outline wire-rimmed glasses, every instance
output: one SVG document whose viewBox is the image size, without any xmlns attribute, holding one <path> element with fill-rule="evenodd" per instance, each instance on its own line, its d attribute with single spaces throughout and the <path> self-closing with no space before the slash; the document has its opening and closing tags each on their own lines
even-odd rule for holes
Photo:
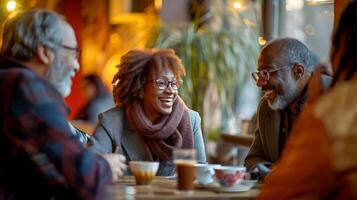
<svg viewBox="0 0 357 200">
<path fill-rule="evenodd" d="M 260 77 L 261 78 L 266 81 L 269 81 L 270 77 L 270 74 L 289 67 L 291 66 L 285 66 L 275 69 L 270 70 L 266 69 L 259 71 L 254 72 L 251 74 L 253 78 L 257 83 Z"/>
<path fill-rule="evenodd" d="M 170 85 L 172 89 L 177 90 L 182 86 L 183 81 L 181 80 L 175 80 L 169 81 L 161 79 L 157 79 L 157 80 L 152 81 L 148 81 L 146 82 L 154 83 L 157 88 L 161 90 L 164 90 L 167 89 Z"/>
<path fill-rule="evenodd" d="M 75 55 L 77 59 L 80 55 L 82 50 L 80 48 L 76 47 L 71 47 L 63 44 L 59 44 L 62 48 L 73 51 L 75 51 L 76 54 Z"/>
</svg>

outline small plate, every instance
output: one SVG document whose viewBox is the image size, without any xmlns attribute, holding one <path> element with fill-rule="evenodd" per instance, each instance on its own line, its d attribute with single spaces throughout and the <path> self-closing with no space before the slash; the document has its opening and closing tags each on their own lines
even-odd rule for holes
<svg viewBox="0 0 357 200">
<path fill-rule="evenodd" d="M 217 184 L 213 184 L 206 186 L 206 188 L 217 192 L 244 192 L 248 191 L 254 186 L 257 181 L 258 180 L 242 180 L 238 185 L 230 187 L 222 187 Z"/>
<path fill-rule="evenodd" d="M 166 176 L 164 177 L 168 180 L 176 180 L 177 178 L 177 176 L 175 175 L 171 176 Z"/>
</svg>

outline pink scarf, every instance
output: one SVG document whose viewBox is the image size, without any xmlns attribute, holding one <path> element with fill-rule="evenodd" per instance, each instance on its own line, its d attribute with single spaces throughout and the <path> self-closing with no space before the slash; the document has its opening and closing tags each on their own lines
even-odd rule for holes
<svg viewBox="0 0 357 200">
<path fill-rule="evenodd" d="M 173 105 L 173 109 L 171 114 L 162 116 L 157 123 L 153 124 L 146 116 L 143 109 L 141 102 L 137 101 L 130 105 L 128 105 L 126 111 L 128 120 L 130 124 L 139 135 L 143 142 L 144 148 L 150 160 L 154 160 L 156 158 L 161 161 L 172 160 L 172 152 L 173 148 L 193 148 L 193 131 L 189 114 L 189 110 L 181 99 L 178 95 Z"/>
</svg>

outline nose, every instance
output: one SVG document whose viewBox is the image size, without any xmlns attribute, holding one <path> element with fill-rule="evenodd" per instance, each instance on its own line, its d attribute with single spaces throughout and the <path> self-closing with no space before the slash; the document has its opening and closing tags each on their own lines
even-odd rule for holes
<svg viewBox="0 0 357 200">
<path fill-rule="evenodd" d="M 178 91 L 174 89 L 173 89 L 171 84 L 168 84 L 168 85 L 165 90 L 165 92 L 170 93 L 175 93 Z"/>
<path fill-rule="evenodd" d="M 267 81 L 262 78 L 260 76 L 256 83 L 258 87 L 263 87 L 263 86 L 267 85 L 268 81 Z"/>
<path fill-rule="evenodd" d="M 78 73 L 80 69 L 80 65 L 78 59 L 75 59 L 75 60 L 72 67 L 76 74 L 77 73 Z"/>
</svg>

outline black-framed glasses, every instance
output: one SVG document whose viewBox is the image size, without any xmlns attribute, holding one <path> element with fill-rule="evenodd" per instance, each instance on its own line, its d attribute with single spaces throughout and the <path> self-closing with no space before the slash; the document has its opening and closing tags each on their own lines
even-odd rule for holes
<svg viewBox="0 0 357 200">
<path fill-rule="evenodd" d="M 183 81 L 181 80 L 177 80 L 169 81 L 161 79 L 158 79 L 153 81 L 148 81 L 146 82 L 153 83 L 154 83 L 157 88 L 161 90 L 164 90 L 167 89 L 170 85 L 172 89 L 177 90 L 182 86 Z"/>
<path fill-rule="evenodd" d="M 257 83 L 260 77 L 261 78 L 266 81 L 269 81 L 271 75 L 270 74 L 278 71 L 284 69 L 291 67 L 289 66 L 284 66 L 276 69 L 268 70 L 267 69 L 255 72 L 254 72 L 251 74 L 253 78 Z"/>
<path fill-rule="evenodd" d="M 61 47 L 68 50 L 75 51 L 76 58 L 78 58 L 80 55 L 82 50 L 80 48 L 76 47 L 72 47 L 62 44 L 60 44 Z"/>
</svg>

